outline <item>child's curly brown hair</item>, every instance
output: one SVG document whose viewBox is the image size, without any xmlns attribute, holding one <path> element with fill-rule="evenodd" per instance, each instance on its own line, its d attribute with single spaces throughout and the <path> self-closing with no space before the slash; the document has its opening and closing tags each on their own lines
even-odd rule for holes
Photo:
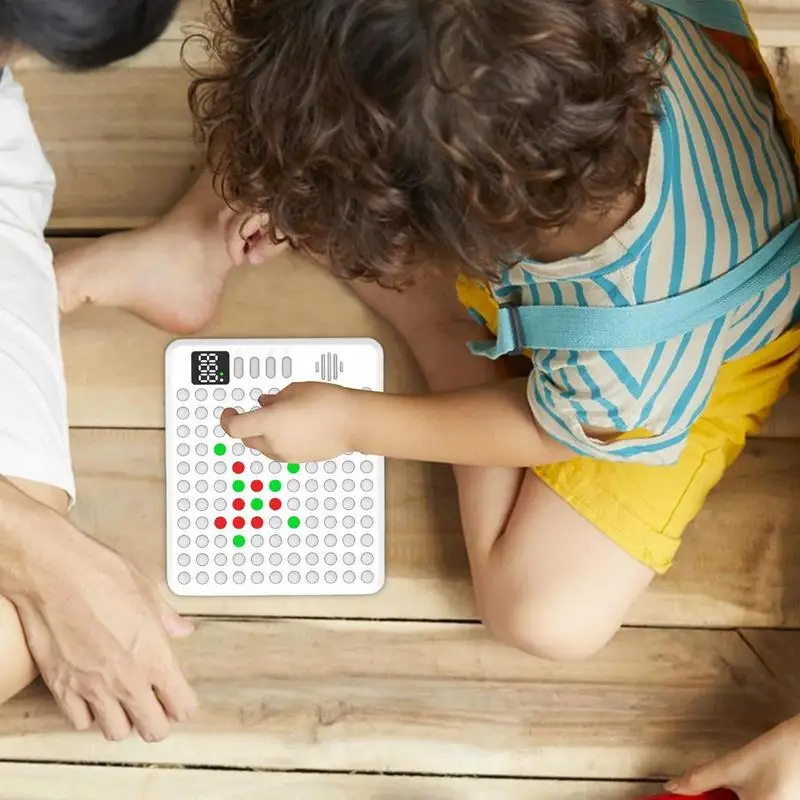
<svg viewBox="0 0 800 800">
<path fill-rule="evenodd" d="M 219 67 L 196 76 L 190 89 L 190 104 L 221 193 L 232 206 L 269 215 L 268 235 L 325 261 L 337 276 L 378 280 L 385 285 L 401 285 L 424 262 L 453 266 L 467 273 L 495 277 L 500 262 L 525 252 L 541 229 L 558 227 L 590 208 L 601 209 L 637 186 L 646 168 L 661 77 L 668 50 L 655 11 L 630 0 L 215 0 L 210 47 Z"/>
</svg>

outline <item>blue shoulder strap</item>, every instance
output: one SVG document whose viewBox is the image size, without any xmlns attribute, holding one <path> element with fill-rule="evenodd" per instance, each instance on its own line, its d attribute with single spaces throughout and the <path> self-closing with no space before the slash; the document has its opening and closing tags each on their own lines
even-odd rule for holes
<svg viewBox="0 0 800 800">
<path fill-rule="evenodd" d="M 473 353 L 491 358 L 520 353 L 525 350 L 548 349 L 587 351 L 611 350 L 647 346 L 688 332 L 723 316 L 762 292 L 800 263 L 800 221 L 795 221 L 749 258 L 724 275 L 696 289 L 659 301 L 628 307 L 515 306 L 502 303 L 499 308 L 496 343 L 480 342 L 469 344 Z M 645 0 L 684 16 L 702 26 L 751 38 L 752 34 L 739 0 Z"/>
<path fill-rule="evenodd" d="M 800 219 L 791 224 L 753 255 L 725 274 L 695 289 L 659 301 L 624 307 L 520 306 L 501 304 L 499 308 L 496 342 L 470 343 L 472 353 L 494 359 L 504 355 L 518 354 L 527 349 L 546 349 L 588 351 L 614 350 L 647 346 L 684 334 L 723 316 L 759 294 L 800 264 Z"/>
</svg>

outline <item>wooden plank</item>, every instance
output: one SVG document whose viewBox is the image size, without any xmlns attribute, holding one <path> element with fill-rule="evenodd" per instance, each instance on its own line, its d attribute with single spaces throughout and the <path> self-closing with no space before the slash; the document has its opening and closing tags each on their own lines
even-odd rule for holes
<svg viewBox="0 0 800 800">
<path fill-rule="evenodd" d="M 479 626 L 429 623 L 329 622 L 204 622 L 190 639 L 178 644 L 179 658 L 203 705 L 199 715 L 165 742 L 155 746 L 132 740 L 120 745 L 102 741 L 97 733 L 74 734 L 39 687 L 26 692 L 0 712 L 3 760 L 146 764 L 173 764 L 390 773 L 467 774 L 478 776 L 637 780 L 661 778 L 739 746 L 778 721 L 786 710 L 776 682 L 736 632 L 627 629 L 591 663 L 552 664 L 535 660 L 490 641 Z"/>
<path fill-rule="evenodd" d="M 796 524 L 800 509 L 796 477 L 800 468 L 800 449 L 795 442 L 761 441 L 752 444 L 715 493 L 687 534 L 675 568 L 666 578 L 657 579 L 631 612 L 628 623 L 646 625 L 782 627 L 800 625 L 800 527 Z M 390 461 L 388 468 L 387 511 L 387 585 L 377 596 L 354 598 L 172 598 L 179 610 L 202 615 L 248 615 L 414 619 L 473 619 L 475 613 L 461 534 L 454 484 L 447 468 Z M 80 430 L 73 433 L 73 449 L 78 479 L 79 499 L 74 518 L 83 529 L 129 557 L 149 575 L 164 584 L 164 536 L 163 439 L 160 431 Z"/>
<path fill-rule="evenodd" d="M 800 663 L 800 631 L 746 630 L 741 632 L 744 638 L 756 652 L 766 666 L 786 691 L 788 708 L 786 713 L 800 713 L 800 674 L 798 674 L 798 663 Z"/>
<path fill-rule="evenodd" d="M 407 800 L 502 800 L 635 800 L 654 794 L 658 789 L 651 783 L 592 782 L 446 777 L 438 777 L 235 771 L 72 766 L 43 764 L 0 764 L 0 800 L 109 800 L 174 800 L 179 797 L 197 800 L 262 800 L 269 796 L 299 800 L 387 800 L 392 797 Z"/>
</svg>

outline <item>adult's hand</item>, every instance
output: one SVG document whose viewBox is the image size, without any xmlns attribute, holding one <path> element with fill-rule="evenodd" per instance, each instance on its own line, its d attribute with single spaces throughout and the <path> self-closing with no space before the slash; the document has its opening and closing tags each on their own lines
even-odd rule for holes
<svg viewBox="0 0 800 800">
<path fill-rule="evenodd" d="M 86 730 L 96 721 L 106 738 L 116 741 L 128 738 L 134 728 L 146 742 L 160 741 L 168 736 L 172 721 L 185 721 L 196 711 L 197 701 L 172 652 L 169 638 L 189 635 L 193 628 L 168 606 L 150 580 L 119 555 L 83 534 L 59 514 L 31 499 L 0 478 L 0 594 L 5 595 L 17 609 L 33 659 L 57 703 L 77 730 Z"/>
<path fill-rule="evenodd" d="M 667 786 L 668 790 L 683 795 L 693 796 L 719 788 L 732 788 L 741 800 L 796 800 L 800 795 L 800 717 L 796 717 L 779 726 L 742 749 L 707 765 L 695 769 Z"/>
</svg>

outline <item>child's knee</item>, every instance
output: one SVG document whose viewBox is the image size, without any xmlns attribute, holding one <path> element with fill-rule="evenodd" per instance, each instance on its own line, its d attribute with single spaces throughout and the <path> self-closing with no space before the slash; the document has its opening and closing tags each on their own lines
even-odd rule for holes
<svg viewBox="0 0 800 800">
<path fill-rule="evenodd" d="M 620 627 L 616 621 L 598 622 L 596 613 L 589 614 L 569 597 L 558 593 L 540 592 L 535 588 L 509 592 L 507 587 L 498 587 L 497 591 L 489 591 L 479 604 L 480 615 L 489 632 L 502 642 L 538 658 L 553 661 L 579 661 L 589 659 L 601 650 L 614 636 Z"/>
</svg>

